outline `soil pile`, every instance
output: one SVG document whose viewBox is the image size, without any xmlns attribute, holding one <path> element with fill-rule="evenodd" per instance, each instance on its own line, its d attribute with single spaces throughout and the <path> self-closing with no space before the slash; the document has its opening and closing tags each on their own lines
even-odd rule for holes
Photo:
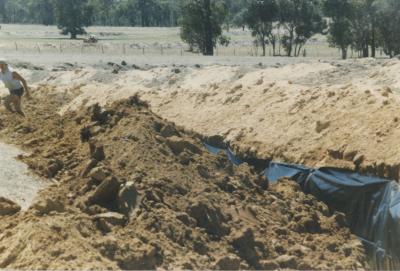
<svg viewBox="0 0 400 271">
<path fill-rule="evenodd" d="M 356 60 L 306 63 L 269 68 L 259 67 L 247 68 L 238 66 L 156 67 L 146 70 L 122 70 L 117 74 L 112 74 L 113 70 L 103 70 L 87 67 L 73 71 L 54 73 L 44 83 L 56 86 L 60 91 L 71 90 L 71 80 L 81 90 L 72 101 L 62 108 L 61 112 L 78 109 L 82 104 L 106 103 L 127 98 L 136 93 L 151 104 L 153 111 L 167 119 L 206 135 L 222 135 L 244 152 L 261 158 L 292 163 L 304 164 L 311 167 L 334 166 L 392 179 L 400 180 L 400 157 L 397 149 L 400 127 L 399 105 L 400 81 L 398 75 L 400 71 L 400 60 Z"/>
<path fill-rule="evenodd" d="M 1 136 L 22 146 L 31 154 L 21 157 L 36 173 L 54 179 L 57 183 L 45 189 L 27 212 L 2 217 L 0 224 L 0 268 L 17 269 L 149 269 L 159 268 L 174 269 L 274 269 L 281 268 L 304 269 L 346 269 L 367 268 L 367 262 L 362 245 L 347 229 L 344 216 L 331 210 L 311 196 L 303 194 L 295 183 L 285 180 L 272 187 L 245 164 L 234 168 L 224 155 L 214 156 L 207 152 L 197 134 L 182 129 L 152 113 L 136 96 L 104 108 L 96 105 L 60 116 L 53 113 L 74 98 L 72 92 L 62 93 L 44 85 L 35 92 L 34 99 L 26 105 L 27 120 L 1 111 Z"/>
</svg>

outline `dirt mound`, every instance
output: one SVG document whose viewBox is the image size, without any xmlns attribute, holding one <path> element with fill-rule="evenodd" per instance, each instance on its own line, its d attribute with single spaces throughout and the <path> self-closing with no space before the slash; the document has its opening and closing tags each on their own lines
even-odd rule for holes
<svg viewBox="0 0 400 271">
<path fill-rule="evenodd" d="M 164 118 L 177 123 L 204 135 L 221 135 L 245 153 L 252 152 L 262 159 L 303 164 L 312 167 L 335 167 L 354 170 L 364 174 L 371 174 L 400 181 L 400 157 L 397 149 L 392 147 L 398 144 L 400 117 L 398 113 L 399 104 L 400 82 L 398 75 L 400 71 L 400 60 L 383 60 L 367 59 L 358 60 L 302 63 L 273 68 L 209 65 L 198 68 L 190 67 L 179 67 L 179 74 L 174 67 L 154 67 L 148 70 L 129 70 L 114 74 L 109 70 L 101 70 L 90 67 L 63 72 L 52 73 L 43 83 L 54 85 L 59 91 L 71 91 L 71 81 L 76 88 L 76 97 L 61 107 L 59 112 L 78 109 L 82 104 L 91 105 L 97 103 L 104 105 L 112 101 L 124 99 L 137 93 L 152 105 L 152 110 Z"/>
<path fill-rule="evenodd" d="M 152 113 L 143 102 L 134 97 L 105 108 L 96 105 L 60 116 L 55 113 L 60 107 L 74 98 L 72 94 L 58 92 L 44 85 L 35 92 L 34 100 L 26 104 L 27 120 L 1 111 L 0 120 L 2 138 L 19 144 L 31 154 L 20 157 L 37 173 L 57 182 L 42 192 L 28 211 L 0 220 L 0 268 L 31 269 L 129 269 L 274 269 L 281 268 L 304 269 L 352 269 L 368 267 L 362 244 L 348 230 L 343 215 L 334 212 L 311 196 L 303 194 L 297 184 L 284 180 L 277 185 L 266 189 L 265 182 L 247 164 L 235 168 L 223 154 L 215 156 L 206 151 L 198 135 L 175 126 Z"/>
<path fill-rule="evenodd" d="M 399 80 L 400 62 L 396 60 L 387 61 L 365 60 L 366 61 L 341 62 L 329 64 L 301 64 L 275 69 L 267 69 L 244 73 L 238 77 L 229 77 L 215 68 L 207 68 L 202 72 L 208 75 L 209 82 L 197 82 L 188 76 L 181 78 L 175 83 L 169 86 L 164 86 L 158 91 L 141 91 L 141 97 L 150 103 L 154 111 L 164 117 L 201 133 L 211 135 L 222 135 L 242 151 L 255 153 L 258 157 L 292 163 L 305 164 L 312 167 L 337 167 L 400 181 L 399 155 L 395 147 L 398 143 L 399 131 Z"/>
</svg>

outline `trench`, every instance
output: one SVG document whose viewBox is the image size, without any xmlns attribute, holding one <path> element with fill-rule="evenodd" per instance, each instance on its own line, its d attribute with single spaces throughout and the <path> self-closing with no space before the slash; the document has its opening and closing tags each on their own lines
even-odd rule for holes
<svg viewBox="0 0 400 271">
<path fill-rule="evenodd" d="M 31 174 L 26 164 L 17 160 L 17 156 L 23 154 L 19 149 L 13 146 L 0 142 L 0 197 L 4 197 L 15 202 L 21 206 L 22 210 L 27 210 L 40 190 L 46 187 L 46 182 Z"/>
<path fill-rule="evenodd" d="M 379 270 L 400 270 L 400 265 L 400 212 L 400 185 L 394 180 L 383 179 L 372 175 L 362 175 L 356 172 L 334 168 L 323 168 L 315 169 L 300 165 L 280 163 L 272 161 L 259 159 L 250 153 L 241 152 L 240 147 L 236 146 L 237 154 L 233 152 L 228 143 L 219 137 L 201 137 L 205 146 L 211 153 L 216 154 L 223 152 L 234 165 L 245 163 L 254 168 L 260 175 L 264 175 L 272 186 L 282 178 L 288 178 L 298 183 L 306 194 L 311 194 L 324 203 L 332 210 L 341 212 L 346 215 L 351 232 L 359 238 L 364 245 L 371 268 Z"/>
</svg>

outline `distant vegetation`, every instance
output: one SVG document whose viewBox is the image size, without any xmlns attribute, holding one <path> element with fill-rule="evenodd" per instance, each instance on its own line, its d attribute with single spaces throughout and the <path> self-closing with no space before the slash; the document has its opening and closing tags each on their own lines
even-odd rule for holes
<svg viewBox="0 0 400 271">
<path fill-rule="evenodd" d="M 212 55 L 217 44 L 228 45 L 229 41 L 223 34 L 224 29 L 228 31 L 232 27 L 247 27 L 252 31 L 255 45 L 260 46 L 265 56 L 267 46 L 271 46 L 274 55 L 281 55 L 281 48 L 286 56 L 307 55 L 304 46 L 310 38 L 316 34 L 328 35 L 330 45 L 341 50 L 343 59 L 347 58 L 349 49 L 358 52 L 360 57 L 375 57 L 378 49 L 382 50 L 391 57 L 400 53 L 400 0 L 395 0 L 0 0 L 0 23 L 25 23 L 51 25 L 57 25 L 63 34 L 69 35 L 74 39 L 80 34 L 84 34 L 86 26 L 94 25 L 117 26 L 158 26 L 162 27 L 181 26 L 181 38 L 187 43 L 192 51 L 198 51 L 206 55 Z"/>
<path fill-rule="evenodd" d="M 253 36 L 256 38 L 255 42 L 260 44 L 263 48 L 263 54 L 265 57 L 265 48 L 266 44 L 271 44 L 273 49 L 273 54 L 276 55 L 276 44 L 279 42 L 283 47 L 287 56 L 299 56 L 302 48 L 309 39 L 316 34 L 323 33 L 327 26 L 321 9 L 322 1 L 318 0 L 272 0 L 258 1 L 250 1 L 247 10 L 244 21 L 252 31 Z"/>
<path fill-rule="evenodd" d="M 228 44 L 228 40 L 222 34 L 222 25 L 226 20 L 227 14 L 228 12 L 223 1 L 203 0 L 199 1 L 186 1 L 182 5 L 182 18 L 180 22 L 182 27 L 181 30 L 181 38 L 189 44 L 191 52 L 192 50 L 197 49 L 205 55 L 213 55 L 215 47 L 218 41 L 222 44 Z"/>
<path fill-rule="evenodd" d="M 81 0 L 91 8 L 92 14 L 90 18 L 92 24 L 96 25 L 115 26 L 168 26 L 177 26 L 180 15 L 180 9 L 179 0 Z M 55 0 L 0 0 L 0 21 L 3 23 L 24 23 L 52 25 L 57 23 L 57 3 L 63 2 L 66 6 L 70 4 L 76 4 L 80 1 L 72 0 L 65 0 L 61 1 Z M 83 7 L 79 3 L 76 7 Z"/>
</svg>

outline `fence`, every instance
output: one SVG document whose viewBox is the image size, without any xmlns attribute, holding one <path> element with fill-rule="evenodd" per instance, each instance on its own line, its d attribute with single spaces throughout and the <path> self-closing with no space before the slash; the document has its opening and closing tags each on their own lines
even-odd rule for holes
<svg viewBox="0 0 400 271">
<path fill-rule="evenodd" d="M 0 43 L 0 53 L 14 52 L 32 54 L 74 54 L 97 55 L 126 55 L 137 56 L 141 55 L 156 56 L 192 56 L 200 53 L 189 52 L 184 44 L 139 44 L 124 42 L 101 42 L 94 44 L 88 44 L 81 41 L 73 41 L 65 40 L 58 42 L 6 42 Z M 227 47 L 217 47 L 214 52 L 214 56 L 219 56 L 258 57 L 262 56 L 262 49 L 253 45 L 241 44 L 234 44 Z M 330 48 L 326 43 L 310 43 L 305 46 L 301 53 L 301 57 L 328 57 L 337 58 L 341 56 L 340 51 L 334 48 Z M 266 52 L 266 56 L 273 56 L 272 49 L 269 45 Z M 276 51 L 284 54 L 283 48 Z"/>
</svg>

